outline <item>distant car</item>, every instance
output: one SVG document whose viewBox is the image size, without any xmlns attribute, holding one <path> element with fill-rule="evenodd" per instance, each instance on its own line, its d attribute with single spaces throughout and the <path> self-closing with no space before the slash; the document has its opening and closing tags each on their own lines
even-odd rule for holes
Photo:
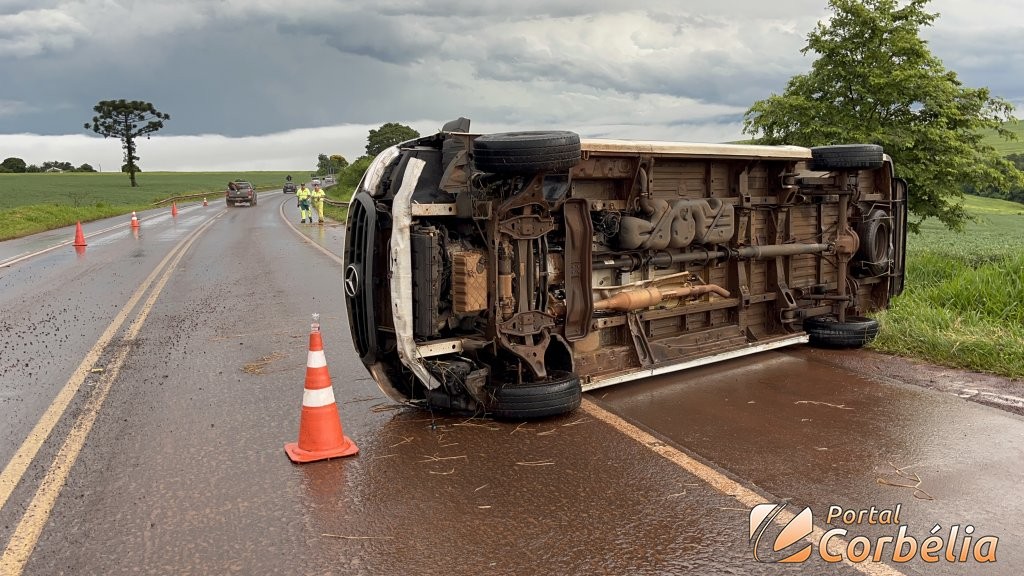
<svg viewBox="0 0 1024 576">
<path fill-rule="evenodd" d="M 311 179 L 310 186 L 317 185 L 321 185 L 321 180 L 317 178 Z"/>
<path fill-rule="evenodd" d="M 242 180 L 235 180 L 229 184 L 229 188 L 225 193 L 226 206 L 235 206 L 240 203 L 244 203 L 250 206 L 257 206 L 257 193 L 254 187 L 250 182 Z"/>
<path fill-rule="evenodd" d="M 290 193 L 296 193 L 297 189 L 296 183 L 288 181 L 283 186 L 283 193 L 287 194 Z"/>
<path fill-rule="evenodd" d="M 331 176 L 325 176 L 323 179 L 323 185 L 332 185 L 336 183 L 335 177 Z"/>
</svg>

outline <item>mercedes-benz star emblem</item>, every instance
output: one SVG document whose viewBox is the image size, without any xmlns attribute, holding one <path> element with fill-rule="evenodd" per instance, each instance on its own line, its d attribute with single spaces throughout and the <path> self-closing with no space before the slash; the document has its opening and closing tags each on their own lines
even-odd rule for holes
<svg viewBox="0 0 1024 576">
<path fill-rule="evenodd" d="M 344 282 L 346 294 L 350 297 L 355 297 L 358 293 L 360 288 L 358 271 L 354 264 L 350 264 L 347 268 L 345 274 Z"/>
</svg>

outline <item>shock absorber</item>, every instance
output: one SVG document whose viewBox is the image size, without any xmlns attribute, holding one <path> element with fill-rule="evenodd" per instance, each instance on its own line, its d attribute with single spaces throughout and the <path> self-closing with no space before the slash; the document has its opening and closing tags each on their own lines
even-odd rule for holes
<svg viewBox="0 0 1024 576">
<path fill-rule="evenodd" d="M 507 242 L 503 242 L 498 245 L 497 256 L 498 254 L 498 302 L 503 321 L 511 318 L 515 311 L 516 305 L 516 300 L 513 291 L 512 281 L 514 277 L 511 246 Z"/>
</svg>

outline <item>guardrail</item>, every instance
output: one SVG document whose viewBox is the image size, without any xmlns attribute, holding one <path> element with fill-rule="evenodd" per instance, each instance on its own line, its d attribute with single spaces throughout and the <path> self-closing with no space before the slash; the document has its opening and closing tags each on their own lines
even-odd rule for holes
<svg viewBox="0 0 1024 576">
<path fill-rule="evenodd" d="M 183 200 L 198 199 L 204 197 L 208 197 L 212 194 L 217 194 L 217 192 L 208 192 L 204 193 L 177 196 L 166 198 L 152 203 L 151 206 L 160 206 L 170 202 L 175 202 Z"/>
</svg>

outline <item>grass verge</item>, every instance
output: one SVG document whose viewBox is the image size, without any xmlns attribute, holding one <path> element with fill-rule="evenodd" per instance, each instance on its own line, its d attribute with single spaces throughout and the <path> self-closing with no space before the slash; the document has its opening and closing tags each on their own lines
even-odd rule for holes
<svg viewBox="0 0 1024 576">
<path fill-rule="evenodd" d="M 350 201 L 354 191 L 354 186 L 340 183 L 338 185 L 332 186 L 326 189 L 327 197 L 332 200 L 344 202 Z M 324 209 L 326 216 L 332 219 L 343 223 L 347 221 L 347 206 L 333 206 L 325 204 Z"/>
<path fill-rule="evenodd" d="M 961 235 L 947 230 L 937 223 L 929 221 L 922 226 L 922 234 L 908 237 L 907 275 L 905 292 L 893 302 L 891 308 L 877 315 L 883 329 L 871 347 L 879 351 L 924 359 L 937 364 L 993 373 L 1014 378 L 1024 378 L 1024 205 L 986 198 L 968 197 L 966 206 L 975 219 Z"/>
</svg>

